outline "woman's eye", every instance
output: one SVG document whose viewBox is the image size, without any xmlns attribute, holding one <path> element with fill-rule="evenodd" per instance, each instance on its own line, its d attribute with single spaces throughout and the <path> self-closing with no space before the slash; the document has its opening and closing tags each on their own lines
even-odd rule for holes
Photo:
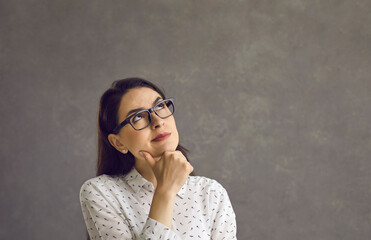
<svg viewBox="0 0 371 240">
<path fill-rule="evenodd" d="M 132 120 L 134 123 L 142 119 L 144 117 L 140 114 L 136 115 L 132 118 Z"/>
<path fill-rule="evenodd" d="M 164 103 L 160 103 L 162 104 L 158 104 L 156 107 L 156 110 L 160 110 L 164 108 L 165 108 L 165 104 Z"/>
</svg>

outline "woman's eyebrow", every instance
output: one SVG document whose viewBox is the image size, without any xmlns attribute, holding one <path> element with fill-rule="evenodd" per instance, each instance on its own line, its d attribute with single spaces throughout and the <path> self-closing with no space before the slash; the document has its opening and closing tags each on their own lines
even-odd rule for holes
<svg viewBox="0 0 371 240">
<path fill-rule="evenodd" d="M 133 113 L 135 113 L 141 110 L 144 110 L 144 108 L 140 107 L 142 108 L 138 108 L 130 110 L 126 116 L 126 118 L 132 114 Z M 154 105 L 160 100 L 162 100 L 162 97 L 157 97 L 154 101 L 152 105 Z"/>
</svg>

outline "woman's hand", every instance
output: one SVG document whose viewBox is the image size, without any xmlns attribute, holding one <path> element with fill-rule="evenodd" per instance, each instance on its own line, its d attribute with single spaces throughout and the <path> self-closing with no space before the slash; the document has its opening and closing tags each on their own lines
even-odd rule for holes
<svg viewBox="0 0 371 240">
<path fill-rule="evenodd" d="M 145 159 L 152 168 L 153 171 L 156 178 L 157 184 L 152 201 L 150 211 L 148 217 L 149 217 L 171 228 L 171 227 L 175 197 L 185 182 L 188 176 L 193 170 L 193 168 L 180 151 L 167 151 L 161 156 L 159 160 L 155 160 L 148 152 L 141 151 Z"/>
<path fill-rule="evenodd" d="M 174 195 L 178 192 L 185 182 L 189 174 L 193 171 L 193 167 L 187 160 L 185 156 L 179 151 L 165 151 L 159 160 L 155 160 L 150 153 L 144 151 L 140 151 L 145 159 L 152 168 L 157 182 L 156 191 L 164 193 L 166 192 Z"/>
</svg>

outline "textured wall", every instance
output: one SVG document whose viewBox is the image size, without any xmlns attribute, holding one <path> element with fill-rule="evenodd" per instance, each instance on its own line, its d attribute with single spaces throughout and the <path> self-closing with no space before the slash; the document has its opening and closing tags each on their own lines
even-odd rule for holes
<svg viewBox="0 0 371 240">
<path fill-rule="evenodd" d="M 137 1 L 12 0 L 0 2 L 0 77 L 0 136 L 0 188 L 0 239 L 83 239 L 86 233 L 79 204 L 78 193 L 82 182 L 94 175 L 96 156 L 96 111 L 99 97 L 112 81 L 131 76 L 140 76 L 154 81 L 164 88 L 169 95 L 176 98 L 177 106 L 176 119 L 182 142 L 192 150 L 191 159 L 198 173 L 219 180 L 228 191 L 238 218 L 238 239 L 321 240 L 350 239 L 365 240 L 371 238 L 371 78 L 371 2 L 362 0 L 344 1 L 313 0 L 251 1 Z"/>
</svg>

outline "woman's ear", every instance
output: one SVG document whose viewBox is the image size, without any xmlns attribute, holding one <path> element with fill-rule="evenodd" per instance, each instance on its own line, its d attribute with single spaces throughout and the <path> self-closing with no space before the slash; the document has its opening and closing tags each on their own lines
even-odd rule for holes
<svg viewBox="0 0 371 240">
<path fill-rule="evenodd" d="M 127 151 L 127 150 L 124 146 L 119 139 L 117 135 L 113 134 L 109 134 L 108 137 L 108 139 L 111 145 L 120 152 L 126 153 Z"/>
</svg>

